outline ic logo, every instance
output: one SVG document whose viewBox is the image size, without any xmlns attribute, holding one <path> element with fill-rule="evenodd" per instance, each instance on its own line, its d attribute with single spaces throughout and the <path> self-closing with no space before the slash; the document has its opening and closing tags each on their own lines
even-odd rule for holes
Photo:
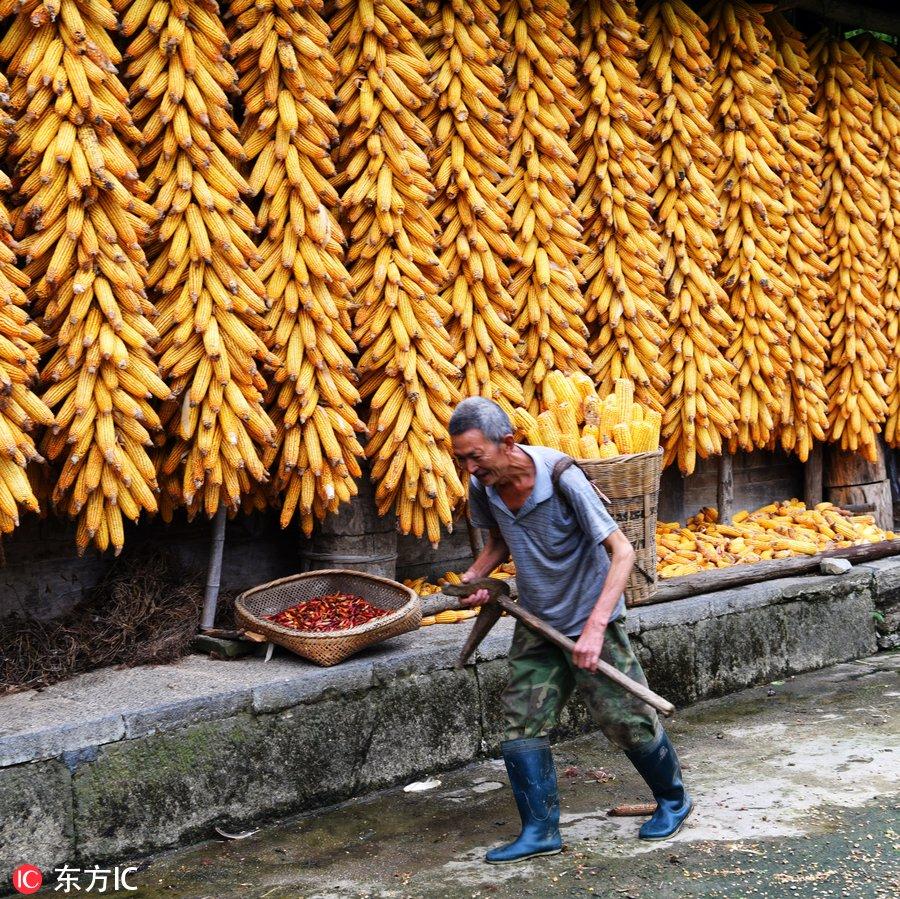
<svg viewBox="0 0 900 899">
<path fill-rule="evenodd" d="M 12 883 L 13 887 L 18 893 L 28 895 L 36 893 L 41 887 L 43 882 L 43 876 L 39 868 L 30 864 L 22 864 L 13 870 L 12 875 Z"/>
</svg>

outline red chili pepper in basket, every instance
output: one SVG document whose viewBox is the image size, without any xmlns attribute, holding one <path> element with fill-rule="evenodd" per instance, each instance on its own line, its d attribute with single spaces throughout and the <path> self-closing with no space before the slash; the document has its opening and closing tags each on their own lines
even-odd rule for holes
<svg viewBox="0 0 900 899">
<path fill-rule="evenodd" d="M 359 626 L 380 617 L 390 614 L 392 610 L 379 609 L 360 596 L 340 593 L 316 597 L 265 617 L 269 620 L 282 626 L 303 631 L 314 631 L 323 632 L 346 629 Z"/>
</svg>

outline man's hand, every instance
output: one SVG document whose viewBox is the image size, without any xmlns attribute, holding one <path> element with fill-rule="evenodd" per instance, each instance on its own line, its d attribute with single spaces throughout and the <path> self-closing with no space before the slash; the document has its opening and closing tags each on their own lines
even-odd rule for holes
<svg viewBox="0 0 900 899">
<path fill-rule="evenodd" d="M 605 636 L 605 626 L 593 625 L 589 623 L 585 628 L 575 645 L 573 652 L 573 661 L 576 667 L 584 669 L 593 673 L 597 671 Z"/>
<path fill-rule="evenodd" d="M 491 593 L 487 590 L 482 588 L 477 590 L 468 597 L 460 598 L 460 605 L 467 608 L 484 605 L 492 600 Z M 479 579 L 479 575 L 467 570 L 461 575 L 460 579 L 462 583 L 466 583 L 470 581 Z"/>
</svg>

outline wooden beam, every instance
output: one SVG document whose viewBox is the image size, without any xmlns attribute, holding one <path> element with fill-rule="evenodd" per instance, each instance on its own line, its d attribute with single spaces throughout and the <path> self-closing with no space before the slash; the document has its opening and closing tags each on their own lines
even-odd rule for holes
<svg viewBox="0 0 900 899">
<path fill-rule="evenodd" d="M 725 453 L 719 458 L 718 467 L 717 492 L 717 500 L 718 522 L 722 524 L 730 524 L 733 512 L 733 455 Z"/>
<path fill-rule="evenodd" d="M 853 28 L 857 28 L 895 35 L 900 35 L 900 7 L 894 4 L 891 9 L 862 4 L 848 0 L 789 0 L 778 4 L 776 8 L 780 11 L 791 9 L 800 9 Z"/>
<path fill-rule="evenodd" d="M 823 501 L 823 449 L 821 443 L 815 442 L 804 465 L 804 502 L 809 509 Z"/>
</svg>

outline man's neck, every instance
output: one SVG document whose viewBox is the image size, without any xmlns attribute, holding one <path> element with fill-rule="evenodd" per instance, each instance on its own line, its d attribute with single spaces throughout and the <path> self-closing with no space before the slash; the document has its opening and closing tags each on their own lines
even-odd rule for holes
<svg viewBox="0 0 900 899">
<path fill-rule="evenodd" d="M 533 487 L 535 472 L 535 465 L 530 455 L 516 445 L 510 455 L 510 464 L 503 478 L 497 481 L 495 489 L 517 491 Z"/>
</svg>

